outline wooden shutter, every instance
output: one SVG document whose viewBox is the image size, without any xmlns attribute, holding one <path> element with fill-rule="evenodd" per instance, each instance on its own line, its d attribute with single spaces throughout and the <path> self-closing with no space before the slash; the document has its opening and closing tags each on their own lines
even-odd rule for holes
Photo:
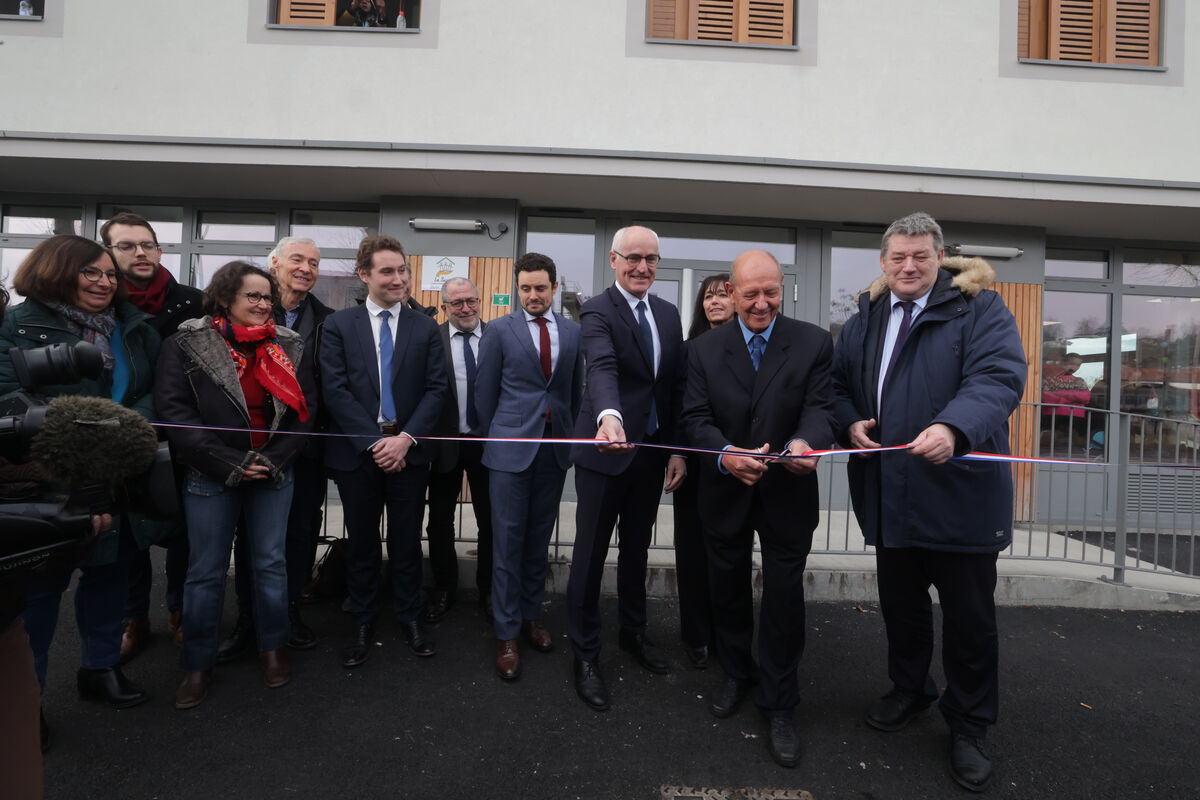
<svg viewBox="0 0 1200 800">
<path fill-rule="evenodd" d="M 1018 13 L 1018 58 L 1046 59 L 1048 54 L 1047 45 L 1048 5 L 1050 0 L 1019 0 Z"/>
<path fill-rule="evenodd" d="M 688 0 L 649 0 L 647 11 L 647 37 L 662 39 L 687 39 L 688 11 Z"/>
<path fill-rule="evenodd" d="M 735 41 L 735 37 L 737 17 L 735 5 L 735 0 L 691 0 L 689 9 L 688 32 L 687 39 L 702 41 Z"/>
<path fill-rule="evenodd" d="M 336 0 L 279 0 L 278 24 L 321 26 L 335 26 Z"/>
<path fill-rule="evenodd" d="M 1101 10 L 1099 0 L 1050 0 L 1049 13 L 1049 58 L 1053 60 L 1096 62 L 1101 61 L 1100 32 Z"/>
<path fill-rule="evenodd" d="M 742 0 L 738 5 L 737 27 L 735 40 L 739 42 L 784 45 L 793 45 L 793 0 Z"/>
<path fill-rule="evenodd" d="M 989 287 L 998 293 L 1015 317 L 1027 363 L 1027 378 L 1020 405 L 1009 421 L 1010 433 L 1010 452 L 1015 455 L 1028 457 L 1037 456 L 1039 415 L 1030 404 L 1040 401 L 1041 375 L 1041 343 L 1043 296 L 1043 287 L 1039 284 L 1005 283 L 998 282 Z M 1014 520 L 1033 520 L 1035 508 L 1035 470 L 1032 464 L 1013 464 L 1014 490 Z"/>
<path fill-rule="evenodd" d="M 1157 66 L 1159 62 L 1159 0 L 1106 0 L 1103 29 L 1103 61 L 1107 63 Z"/>
</svg>

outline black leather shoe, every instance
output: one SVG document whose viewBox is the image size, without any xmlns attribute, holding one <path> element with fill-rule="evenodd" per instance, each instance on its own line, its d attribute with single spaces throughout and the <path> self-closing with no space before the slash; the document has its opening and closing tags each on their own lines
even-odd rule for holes
<svg viewBox="0 0 1200 800">
<path fill-rule="evenodd" d="M 699 670 L 704 670 L 708 666 L 709 656 L 709 648 L 706 644 L 699 647 L 695 647 L 685 644 L 685 652 L 688 660 L 692 667 Z"/>
<path fill-rule="evenodd" d="M 310 649 L 316 646 L 317 638 L 311 628 L 305 624 L 300 615 L 297 604 L 293 602 L 288 607 L 291 634 L 286 646 L 299 650 Z"/>
<path fill-rule="evenodd" d="M 710 709 L 713 715 L 719 718 L 727 718 L 733 715 L 749 692 L 749 685 L 725 675 L 712 693 L 710 701 Z"/>
<path fill-rule="evenodd" d="M 437 651 L 433 641 L 429 639 L 417 620 L 405 623 L 400 623 L 402 637 L 416 655 L 423 657 L 433 656 Z"/>
<path fill-rule="evenodd" d="M 228 638 L 220 642 L 216 656 L 216 664 L 222 664 L 232 662 L 244 654 L 255 641 L 256 637 L 252 615 L 240 613 L 237 619 L 233 630 Z"/>
<path fill-rule="evenodd" d="M 642 667 L 651 672 L 658 674 L 667 674 L 670 670 L 669 664 L 654 643 L 643 633 L 634 633 L 621 629 L 619 636 L 619 648 L 631 653 Z"/>
<path fill-rule="evenodd" d="M 585 661 L 577 657 L 574 660 L 574 676 L 576 692 L 583 701 L 592 709 L 600 712 L 607 711 L 610 707 L 608 691 L 601 675 L 597 661 Z"/>
<path fill-rule="evenodd" d="M 770 721 L 768 748 L 771 756 L 780 766 L 790 768 L 795 767 L 799 759 L 800 751 L 799 740 L 792 721 L 789 717 L 781 716 L 773 716 Z"/>
<path fill-rule="evenodd" d="M 40 726 L 40 743 L 41 753 L 46 754 L 49 750 L 52 743 L 52 735 L 44 714 L 44 709 L 39 708 Z"/>
<path fill-rule="evenodd" d="M 446 588 L 436 587 L 429 591 L 428 598 L 422 611 L 422 619 L 427 623 L 436 623 L 447 613 L 454 604 L 454 598 Z"/>
<path fill-rule="evenodd" d="M 95 670 L 80 668 L 77 674 L 77 682 L 80 695 L 86 699 L 106 702 L 115 708 L 129 708 L 145 702 L 148 698 L 146 693 L 126 679 L 118 666 L 107 669 Z"/>
<path fill-rule="evenodd" d="M 952 777 L 961 786 L 973 792 L 984 792 L 991 784 L 993 779 L 992 762 L 983 749 L 983 740 L 956 733 L 952 735 L 949 757 L 949 766 Z"/>
<path fill-rule="evenodd" d="M 352 639 L 342 651 L 342 666 L 349 668 L 359 666 L 368 659 L 374 638 L 373 625 L 369 624 L 361 624 L 356 626 Z"/>
<path fill-rule="evenodd" d="M 870 705 L 866 717 L 867 724 L 879 730 L 889 732 L 901 730 L 914 718 L 928 708 L 932 700 L 897 687 L 893 689 Z"/>
</svg>

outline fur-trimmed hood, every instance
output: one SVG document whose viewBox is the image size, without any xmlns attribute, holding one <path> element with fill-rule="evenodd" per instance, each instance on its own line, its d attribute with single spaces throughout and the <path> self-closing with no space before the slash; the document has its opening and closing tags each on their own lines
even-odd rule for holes
<svg viewBox="0 0 1200 800">
<path fill-rule="evenodd" d="M 954 275 L 951 285 L 955 290 L 966 293 L 969 297 L 975 297 L 995 280 L 996 273 L 993 267 L 984 258 L 976 257 L 953 256 L 944 259 L 941 268 Z M 886 276 L 881 275 L 868 287 L 871 303 L 888 292 Z"/>
</svg>

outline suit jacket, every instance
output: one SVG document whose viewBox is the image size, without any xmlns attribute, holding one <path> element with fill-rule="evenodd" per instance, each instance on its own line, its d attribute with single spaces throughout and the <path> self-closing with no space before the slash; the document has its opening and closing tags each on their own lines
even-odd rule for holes
<svg viewBox="0 0 1200 800">
<path fill-rule="evenodd" d="M 444 351 L 448 385 L 448 390 L 441 414 L 435 428 L 435 435 L 453 437 L 460 436 L 458 397 L 451 343 L 452 331 L 447 321 L 439 326 Z M 436 459 L 432 469 L 437 472 L 448 472 L 453 469 L 458 460 L 459 447 L 457 442 L 439 442 Z M 487 329 L 487 323 L 480 321 L 480 334 Z M 452 332 L 457 334 L 457 328 Z"/>
<path fill-rule="evenodd" d="M 320 399 L 320 372 L 318 355 L 320 333 L 325 319 L 335 312 L 310 292 L 303 303 L 293 329 L 301 336 L 303 357 L 301 367 L 307 369 L 318 394 L 318 411 L 312 428 L 316 431 L 327 431 L 329 417 L 328 410 Z M 305 458 L 318 459 L 322 458 L 324 437 L 309 437 L 300 455 Z M 277 326 L 285 326 L 286 312 L 277 305 L 272 311 Z"/>
<path fill-rule="evenodd" d="M 814 449 L 827 449 L 834 441 L 830 371 L 833 349 L 830 334 L 815 325 L 778 316 L 757 373 L 754 369 L 740 326 L 735 321 L 710 331 L 689 347 L 689 368 L 683 419 L 692 446 L 719 450 L 729 445 L 752 449 L 769 442 L 773 453 L 782 450 L 792 439 L 803 439 Z M 755 492 L 759 492 L 771 524 L 780 531 L 799 526 L 811 532 L 818 522 L 819 499 L 816 474 L 797 476 L 780 465 L 772 465 L 755 487 L 747 487 L 733 476 L 719 472 L 716 456 L 701 455 L 700 461 L 700 509 L 706 525 L 718 531 L 735 531 L 745 524 Z"/>
<path fill-rule="evenodd" d="M 555 314 L 559 338 L 558 358 L 549 382 L 545 377 L 523 310 L 518 308 L 515 312 L 493 321 L 482 338 L 476 385 L 476 405 L 482 430 L 490 437 L 541 439 L 545 429 L 545 411 L 548 405 L 551 412 L 551 433 L 554 438 L 571 438 L 571 425 L 581 406 L 583 369 L 580 325 Z M 483 464 L 490 469 L 520 473 L 532 464 L 540 445 L 536 442 L 517 444 L 484 442 Z M 560 467 L 565 471 L 570 465 L 571 448 L 567 445 L 555 445 L 555 452 Z"/>
<path fill-rule="evenodd" d="M 320 362 L 323 397 L 330 413 L 330 432 L 350 434 L 351 438 L 328 438 L 326 445 L 326 465 L 332 469 L 351 470 L 362 464 L 362 456 L 380 437 L 377 420 L 380 402 L 378 363 L 371 318 L 366 306 L 360 305 L 333 313 L 325 321 L 320 339 Z M 391 379 L 399 429 L 415 437 L 432 435 L 448 389 L 443 348 L 435 320 L 397 304 L 395 311 L 395 343 Z M 415 465 L 430 463 L 437 449 L 427 442 L 420 442 L 409 451 L 407 461 Z"/>
<path fill-rule="evenodd" d="M 667 443 L 677 443 L 676 425 L 682 402 L 686 373 L 680 317 L 674 305 L 653 295 L 646 295 L 662 346 L 659 370 L 655 376 L 651 354 L 647 353 L 636 317 L 622 293 L 614 286 L 584 303 L 580 310 L 587 375 L 585 396 L 575 427 L 575 438 L 594 438 L 597 428 L 596 414 L 610 408 L 618 410 L 623 418 L 623 427 L 628 441 L 641 441 L 645 436 L 652 398 L 657 409 L 659 441 Z M 575 445 L 570 453 L 575 464 L 606 475 L 618 475 L 633 461 L 634 452 L 616 454 L 602 453 L 593 445 Z"/>
</svg>

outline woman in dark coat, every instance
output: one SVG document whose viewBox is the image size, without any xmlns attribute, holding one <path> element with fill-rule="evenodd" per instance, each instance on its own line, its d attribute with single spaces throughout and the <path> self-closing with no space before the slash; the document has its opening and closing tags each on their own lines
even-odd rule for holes
<svg viewBox="0 0 1200 800">
<path fill-rule="evenodd" d="M 181 661 L 186 674 L 176 693 L 175 706 L 181 710 L 199 705 L 206 696 L 217 654 L 226 573 L 239 517 L 250 545 L 254 577 L 254 618 L 265 681 L 273 689 L 290 681 L 290 669 L 282 649 L 290 636 L 285 561 L 285 536 L 293 488 L 291 465 L 306 443 L 301 433 L 311 430 L 317 409 L 311 370 L 299 366 L 306 357 L 299 333 L 274 325 L 272 308 L 280 296 L 274 277 L 250 263 L 233 261 L 218 269 L 204 294 L 204 318 L 185 321 L 163 347 L 155 393 L 162 421 L 195 427 L 167 429 L 178 460 L 188 466 L 183 495 L 190 542 L 188 574 L 184 592 Z"/>
<path fill-rule="evenodd" d="M 105 361 L 101 377 L 72 384 L 40 387 L 40 393 L 47 398 L 70 394 L 105 397 L 133 409 L 149 419 L 153 417 L 153 368 L 160 346 L 159 338 L 147 322 L 147 315 L 125 301 L 126 291 L 123 279 L 108 252 L 101 245 L 79 236 L 59 235 L 41 242 L 21 264 L 14 278 L 14 288 L 26 301 L 10 309 L 0 329 L 0 395 L 19 388 L 9 348 L 29 349 L 60 343 L 90 342 L 100 348 Z M 136 548 L 127 518 L 118 517 L 118 525 L 102 534 L 90 558 L 81 568 L 75 595 L 75 610 L 81 638 L 81 661 L 77 676 L 80 695 L 122 708 L 143 703 L 147 694 L 126 679 L 118 665 L 129 558 Z M 34 653 L 37 676 L 44 690 L 48 651 L 57 623 L 61 594 L 69 586 L 70 571 L 30 581 L 22 615 Z"/>
</svg>

